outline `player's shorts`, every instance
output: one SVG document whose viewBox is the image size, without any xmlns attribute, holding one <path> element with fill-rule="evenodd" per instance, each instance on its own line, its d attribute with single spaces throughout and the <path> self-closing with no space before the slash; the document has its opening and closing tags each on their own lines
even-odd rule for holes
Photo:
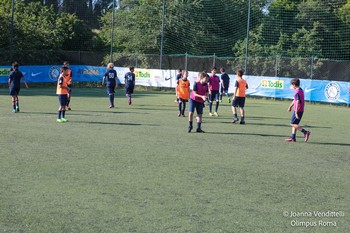
<svg viewBox="0 0 350 233">
<path fill-rule="evenodd" d="M 20 89 L 20 87 L 11 87 L 10 90 L 10 94 L 11 96 L 15 96 L 19 95 Z"/>
<path fill-rule="evenodd" d="M 245 104 L 245 97 L 239 97 L 235 96 L 233 101 L 232 102 L 232 107 L 237 107 L 244 108 Z"/>
<path fill-rule="evenodd" d="M 303 115 L 303 112 L 298 112 L 297 114 L 299 118 L 299 119 L 296 118 L 295 113 L 294 111 L 291 118 L 290 124 L 294 124 L 298 125 L 300 122 Z"/>
<path fill-rule="evenodd" d="M 67 94 L 59 94 L 58 97 L 60 105 L 61 106 L 67 106 L 68 98 Z"/>
<path fill-rule="evenodd" d="M 133 94 L 134 88 L 134 86 L 130 86 L 126 87 L 126 94 Z"/>
<path fill-rule="evenodd" d="M 210 96 L 210 101 L 215 101 L 213 100 L 219 101 L 219 96 L 220 98 L 219 91 L 217 90 L 212 90 Z"/>
<path fill-rule="evenodd" d="M 72 84 L 70 84 L 66 86 L 70 87 L 69 88 L 68 94 L 71 94 L 72 92 Z"/>
<path fill-rule="evenodd" d="M 179 103 L 182 102 L 188 102 L 188 99 L 186 99 L 178 98 Z"/>
<path fill-rule="evenodd" d="M 221 85 L 220 92 L 221 93 L 228 93 L 228 88 L 223 88 Z"/>
<path fill-rule="evenodd" d="M 195 108 L 196 109 L 197 115 L 202 115 L 203 113 L 203 111 L 204 103 L 201 103 L 196 101 L 192 99 L 190 99 L 190 110 L 188 111 L 193 112 L 194 112 Z"/>
<path fill-rule="evenodd" d="M 115 92 L 115 87 L 111 86 L 107 86 L 107 92 L 110 96 L 110 94 L 114 94 Z"/>
</svg>

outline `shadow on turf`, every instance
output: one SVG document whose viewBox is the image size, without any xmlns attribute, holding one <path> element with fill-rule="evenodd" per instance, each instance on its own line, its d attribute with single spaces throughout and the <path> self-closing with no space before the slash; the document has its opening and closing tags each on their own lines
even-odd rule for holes
<svg viewBox="0 0 350 233">
<path fill-rule="evenodd" d="M 329 146 L 327 145 L 342 146 L 350 146 L 350 144 L 345 143 L 341 143 L 325 142 L 310 142 L 309 140 L 308 144 L 313 144 L 322 145 Z"/>
<path fill-rule="evenodd" d="M 131 126 L 159 126 L 161 125 L 153 124 L 149 124 L 133 123 L 126 123 L 110 122 L 99 122 L 83 121 L 71 121 L 71 123 L 75 123 L 88 124 L 92 124 L 109 125 L 114 125 Z"/>
</svg>

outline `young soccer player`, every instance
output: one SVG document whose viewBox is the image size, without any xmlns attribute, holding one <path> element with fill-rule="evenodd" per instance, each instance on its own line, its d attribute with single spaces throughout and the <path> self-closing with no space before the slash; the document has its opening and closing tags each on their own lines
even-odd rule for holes
<svg viewBox="0 0 350 233">
<path fill-rule="evenodd" d="M 218 116 L 218 113 L 217 113 L 219 105 L 219 95 L 220 83 L 220 79 L 216 74 L 217 71 L 216 67 L 213 67 L 211 71 L 211 74 L 209 78 L 209 84 L 208 82 L 209 92 L 209 116 Z M 216 102 L 215 111 L 213 115 L 212 111 L 212 107 L 214 99 Z"/>
<path fill-rule="evenodd" d="M 197 115 L 196 120 L 197 118 L 197 127 L 196 132 L 199 133 L 204 133 L 204 132 L 201 128 L 203 110 L 204 102 L 206 101 L 208 92 L 207 78 L 205 73 L 201 72 L 198 75 L 198 80 L 194 83 L 192 93 L 191 91 L 190 100 L 189 123 L 188 132 L 190 133 L 193 128 L 193 119 L 194 111 L 196 108 Z"/>
<path fill-rule="evenodd" d="M 240 124 L 245 124 L 245 109 L 244 111 L 246 93 L 246 89 L 248 89 L 248 85 L 246 81 L 243 77 L 244 71 L 240 68 L 237 72 L 237 78 L 235 82 L 234 89 L 234 95 L 232 103 L 233 120 L 232 123 L 236 123 L 238 121 L 237 112 L 237 107 L 241 107 L 240 108 L 241 119 Z"/>
<path fill-rule="evenodd" d="M 288 108 L 289 113 L 294 106 L 294 110 L 293 112 L 290 123 L 292 127 L 292 133 L 291 137 L 286 139 L 287 142 L 296 142 L 296 134 L 297 130 L 301 131 L 304 135 L 304 140 L 306 143 L 309 139 L 310 133 L 310 131 L 307 131 L 299 126 L 299 124 L 303 115 L 305 102 L 304 99 L 304 92 L 300 87 L 300 81 L 298 78 L 294 78 L 293 80 L 292 78 L 291 84 L 294 90 L 295 90 L 294 97 L 294 98 L 291 104 Z"/>
<path fill-rule="evenodd" d="M 69 88 L 68 85 L 68 78 L 67 78 L 69 74 L 68 69 L 67 67 L 62 67 L 61 69 L 61 73 L 58 79 L 57 84 L 56 95 L 57 93 L 60 105 L 58 111 L 58 115 L 57 122 L 62 123 L 64 123 L 68 121 L 69 120 L 65 119 L 65 113 L 67 104 Z"/>
<path fill-rule="evenodd" d="M 25 79 L 23 73 L 17 68 L 19 68 L 19 64 L 16 62 L 14 62 L 12 66 L 12 70 L 9 75 L 8 84 L 10 90 L 10 94 L 12 97 L 12 102 L 13 112 L 15 113 L 20 111 L 19 106 L 19 97 L 18 97 L 20 90 L 20 83 L 21 79 L 22 79 L 27 89 L 28 87 L 28 85 Z"/>
<path fill-rule="evenodd" d="M 69 90 L 67 96 L 67 104 L 66 109 L 71 110 L 70 105 L 69 107 L 71 97 L 72 89 L 72 70 L 69 69 L 69 63 L 68 61 L 64 61 L 63 66 L 63 67 L 67 67 L 68 69 L 67 80 L 68 78 L 67 84 L 69 88 Z"/>
<path fill-rule="evenodd" d="M 230 104 L 231 100 L 229 97 L 228 93 L 230 78 L 228 74 L 226 72 L 224 67 L 222 67 L 220 68 L 221 76 L 221 80 L 220 97 L 220 102 L 222 102 L 222 96 L 225 95 L 228 99 L 228 101 Z"/>
<path fill-rule="evenodd" d="M 190 95 L 190 82 L 188 79 L 188 71 L 186 70 L 185 69 L 182 73 L 182 77 L 183 78 L 179 79 L 177 87 L 178 99 L 178 103 L 179 111 L 178 115 L 180 118 L 181 114 L 184 118 L 185 117 L 186 101 L 187 103 Z"/>
<path fill-rule="evenodd" d="M 132 95 L 134 90 L 135 84 L 135 80 L 134 67 L 132 66 L 129 67 L 129 72 L 126 73 L 124 79 L 125 82 L 126 96 L 128 100 L 128 104 L 131 105 L 132 103 Z"/>
<path fill-rule="evenodd" d="M 115 89 L 118 88 L 117 73 L 114 69 L 114 65 L 113 63 L 109 63 L 107 66 L 107 71 L 104 75 L 102 83 L 103 86 L 106 82 L 107 92 L 109 96 L 110 105 L 109 108 L 113 108 L 115 107 L 114 103 L 115 93 Z"/>
<path fill-rule="evenodd" d="M 182 79 L 182 74 L 183 72 L 181 68 L 178 68 L 176 78 L 176 83 L 177 85 L 175 89 L 176 93 L 176 97 L 177 97 L 175 101 L 175 103 L 179 104 L 177 103 L 179 103 L 178 92 L 178 88 L 179 80 Z"/>
</svg>

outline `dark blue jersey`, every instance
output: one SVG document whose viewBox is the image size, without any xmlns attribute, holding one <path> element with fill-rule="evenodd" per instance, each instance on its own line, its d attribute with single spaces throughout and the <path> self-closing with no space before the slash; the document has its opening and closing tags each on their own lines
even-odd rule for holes
<svg viewBox="0 0 350 233">
<path fill-rule="evenodd" d="M 116 86 L 117 73 L 116 72 L 114 69 L 108 69 L 104 76 L 105 76 L 106 80 L 106 86 L 108 87 L 112 87 Z"/>
<path fill-rule="evenodd" d="M 221 76 L 221 81 L 222 79 L 223 85 L 226 89 L 227 88 L 229 87 L 229 83 L 230 79 L 229 75 L 227 73 L 223 73 Z"/>
<path fill-rule="evenodd" d="M 132 72 L 127 72 L 125 75 L 124 80 L 125 78 L 125 88 L 133 87 L 135 83 L 135 74 Z"/>
<path fill-rule="evenodd" d="M 10 83 L 10 87 L 13 88 L 20 88 L 20 82 L 21 78 L 23 78 L 24 77 L 22 72 L 20 71 L 11 71 L 9 75 Z"/>
</svg>

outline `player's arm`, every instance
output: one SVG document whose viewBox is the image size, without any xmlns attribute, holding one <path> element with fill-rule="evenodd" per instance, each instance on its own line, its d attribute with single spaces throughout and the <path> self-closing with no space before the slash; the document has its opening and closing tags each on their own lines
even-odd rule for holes
<svg viewBox="0 0 350 233">
<path fill-rule="evenodd" d="M 292 101 L 292 102 L 288 108 L 288 112 L 290 112 L 294 105 L 294 101 Z"/>
<path fill-rule="evenodd" d="M 10 89 L 11 81 L 11 76 L 9 76 L 8 82 L 8 86 Z"/>
<path fill-rule="evenodd" d="M 23 75 L 22 78 L 22 79 L 27 89 L 29 88 L 27 83 Z"/>
<path fill-rule="evenodd" d="M 102 81 L 102 87 L 105 83 L 105 79 L 107 78 L 106 74 L 105 74 Z"/>
</svg>

